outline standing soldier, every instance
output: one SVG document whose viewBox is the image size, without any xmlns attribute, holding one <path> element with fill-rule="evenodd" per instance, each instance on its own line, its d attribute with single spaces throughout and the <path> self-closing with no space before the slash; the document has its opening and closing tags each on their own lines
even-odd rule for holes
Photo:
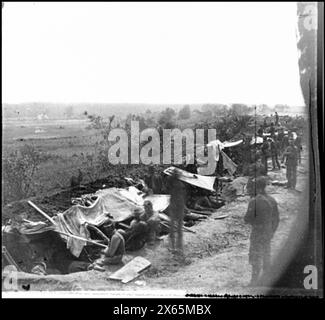
<svg viewBox="0 0 325 320">
<path fill-rule="evenodd" d="M 296 139 L 295 139 L 294 143 L 297 148 L 298 156 L 298 161 L 300 165 L 301 163 L 301 159 L 302 143 L 302 139 L 300 134 L 298 134 Z"/>
<path fill-rule="evenodd" d="M 270 127 L 269 132 L 270 133 L 272 138 L 275 136 L 275 130 L 274 123 L 272 122 Z"/>
<path fill-rule="evenodd" d="M 277 140 L 276 137 L 274 139 L 270 139 L 270 144 L 271 156 L 272 160 L 273 170 L 276 170 L 276 165 L 280 171 L 281 168 L 280 165 L 278 158 L 279 149 L 279 145 Z"/>
<path fill-rule="evenodd" d="M 248 175 L 249 173 L 249 168 L 251 161 L 251 152 L 250 141 L 250 137 L 246 136 L 244 136 L 241 150 L 242 152 L 242 161 L 243 165 L 242 167 L 242 171 L 244 175 Z"/>
<path fill-rule="evenodd" d="M 275 126 L 278 126 L 279 124 L 279 116 L 277 112 L 275 112 Z"/>
<path fill-rule="evenodd" d="M 262 157 L 263 163 L 265 169 L 265 173 L 267 176 L 268 168 L 268 159 L 270 148 L 269 141 L 264 136 L 264 140 L 261 149 L 262 153 Z"/>
<path fill-rule="evenodd" d="M 284 139 L 284 129 L 282 128 L 281 127 L 278 131 L 277 141 L 278 143 L 278 155 L 282 154 L 284 147 L 283 149 Z"/>
<path fill-rule="evenodd" d="M 248 171 L 249 175 L 249 176 L 246 188 L 249 195 L 252 197 L 256 196 L 256 179 L 261 176 L 264 176 L 266 173 L 264 165 L 262 163 L 261 157 L 260 155 L 256 155 L 255 163 L 251 164 Z"/>
<path fill-rule="evenodd" d="M 276 200 L 272 197 L 266 194 L 265 190 L 266 184 L 266 178 L 261 176 L 256 179 L 256 189 L 257 195 L 250 200 L 247 212 L 245 216 L 244 221 L 252 226 L 250 238 L 249 261 L 252 267 L 252 275 L 250 285 L 255 286 L 262 270 L 265 274 L 269 271 L 271 260 L 271 241 L 279 223 L 279 214 Z"/>
<path fill-rule="evenodd" d="M 151 166 L 150 165 L 148 174 L 145 176 L 144 180 L 148 188 L 150 188 L 154 194 L 160 194 L 162 193 L 163 185 L 162 179 L 159 173 L 156 172 L 154 166 Z"/>
<path fill-rule="evenodd" d="M 184 184 L 179 180 L 179 176 L 178 172 L 174 171 L 172 175 L 169 179 L 170 204 L 170 217 L 171 221 L 170 232 L 170 239 L 171 249 L 173 253 L 178 253 L 183 256 L 183 231 L 182 229 L 183 225 L 184 213 L 186 197 L 186 192 Z M 175 232 L 176 234 L 176 240 L 175 237 Z"/>
<path fill-rule="evenodd" d="M 263 125 L 264 130 L 268 127 L 267 123 L 266 118 L 264 118 Z"/>
<path fill-rule="evenodd" d="M 283 153 L 289 145 L 289 138 L 288 134 L 284 134 L 282 141 L 282 151 Z M 283 155 L 283 154 L 282 152 L 282 157 Z"/>
<path fill-rule="evenodd" d="M 297 148 L 294 144 L 293 138 L 289 140 L 289 145 L 284 152 L 283 155 L 282 164 L 286 158 L 286 174 L 288 182 L 287 184 L 287 188 L 295 189 L 296 184 L 297 172 L 297 167 L 298 153 Z"/>
<path fill-rule="evenodd" d="M 257 131 L 257 135 L 261 137 L 263 137 L 264 130 L 263 125 L 260 125 L 259 129 Z"/>
</svg>

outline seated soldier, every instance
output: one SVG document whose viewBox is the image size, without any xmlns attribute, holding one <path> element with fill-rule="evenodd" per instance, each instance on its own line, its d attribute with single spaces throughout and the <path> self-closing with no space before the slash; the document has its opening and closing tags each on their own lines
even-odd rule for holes
<svg viewBox="0 0 325 320">
<path fill-rule="evenodd" d="M 110 244 L 103 252 L 101 258 L 95 261 L 95 264 L 102 266 L 112 264 L 118 264 L 122 262 L 122 259 L 125 252 L 125 235 L 126 237 L 125 231 L 120 229 L 116 230 L 113 222 L 103 225 L 105 235 L 110 239 Z"/>
<path fill-rule="evenodd" d="M 151 166 L 149 167 L 149 171 L 148 173 L 144 178 L 145 183 L 148 189 L 152 190 L 152 193 L 155 194 L 161 194 L 163 187 L 163 183 L 162 179 L 160 175 L 155 169 L 153 166 Z"/>
<path fill-rule="evenodd" d="M 143 212 L 143 208 L 136 208 L 133 213 L 134 217 L 130 224 L 130 229 L 126 231 L 126 250 L 133 251 L 141 249 L 144 245 L 147 237 L 148 229 L 148 225 L 145 221 L 141 221 L 140 217 Z"/>
<path fill-rule="evenodd" d="M 148 200 L 147 199 L 144 203 L 144 213 L 140 215 L 140 220 L 145 222 L 147 224 L 148 228 L 147 240 L 150 245 L 154 244 L 155 238 L 156 240 L 157 235 L 160 231 L 160 220 L 159 216 L 157 212 L 154 212 L 152 202 Z"/>
</svg>

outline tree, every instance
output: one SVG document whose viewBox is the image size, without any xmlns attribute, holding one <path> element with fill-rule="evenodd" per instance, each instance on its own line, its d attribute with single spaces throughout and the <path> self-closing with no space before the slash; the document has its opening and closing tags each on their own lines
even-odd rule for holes
<svg viewBox="0 0 325 320">
<path fill-rule="evenodd" d="M 161 112 L 158 120 L 158 124 L 163 128 L 168 129 L 172 129 L 176 127 L 175 118 L 176 113 L 174 109 L 168 108 L 165 109 L 165 110 Z"/>
<path fill-rule="evenodd" d="M 182 109 L 181 108 L 178 114 L 178 119 L 180 119 L 185 120 L 190 118 L 191 114 L 190 106 L 188 105 L 184 105 Z"/>
<path fill-rule="evenodd" d="M 247 105 L 243 104 L 235 103 L 236 104 L 232 104 L 231 107 L 232 111 L 238 115 L 244 115 L 252 111 Z"/>
</svg>

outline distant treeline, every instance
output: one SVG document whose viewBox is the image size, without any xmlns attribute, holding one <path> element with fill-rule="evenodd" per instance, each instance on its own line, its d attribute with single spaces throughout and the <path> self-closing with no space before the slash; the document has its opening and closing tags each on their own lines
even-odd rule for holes
<svg viewBox="0 0 325 320">
<path fill-rule="evenodd" d="M 142 114 L 149 110 L 155 112 L 159 112 L 167 108 L 171 108 L 178 112 L 183 109 L 183 113 L 179 118 L 187 118 L 191 111 L 210 113 L 214 115 L 222 113 L 229 107 L 236 111 L 240 114 L 244 114 L 254 112 L 255 106 L 238 103 L 229 105 L 219 104 L 177 104 L 173 105 L 159 104 L 145 104 L 121 103 L 117 104 L 111 103 L 73 103 L 69 104 L 57 103 L 24 103 L 20 104 L 2 104 L 2 115 L 4 119 L 18 119 L 31 118 L 43 120 L 44 119 L 79 119 L 84 118 L 85 114 L 96 114 L 105 117 L 113 115 L 120 117 L 124 117 L 131 113 L 134 114 Z M 256 112 L 266 114 L 276 111 L 282 113 L 290 112 L 292 108 L 286 105 L 278 105 L 270 107 L 264 104 L 256 106 Z"/>
</svg>

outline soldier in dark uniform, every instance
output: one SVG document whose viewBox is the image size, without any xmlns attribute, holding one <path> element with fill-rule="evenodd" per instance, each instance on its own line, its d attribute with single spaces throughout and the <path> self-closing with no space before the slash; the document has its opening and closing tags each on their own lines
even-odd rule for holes
<svg viewBox="0 0 325 320">
<path fill-rule="evenodd" d="M 261 148 L 262 153 L 262 157 L 263 163 L 265 170 L 265 175 L 267 175 L 268 167 L 268 159 L 270 150 L 270 146 L 268 140 L 265 138 Z"/>
<path fill-rule="evenodd" d="M 185 206 L 186 198 L 186 190 L 184 184 L 178 179 L 179 175 L 176 171 L 169 177 L 168 186 L 169 184 L 170 200 L 169 210 L 171 222 L 170 231 L 170 240 L 171 250 L 176 253 L 183 255 L 183 223 Z"/>
<path fill-rule="evenodd" d="M 275 126 L 278 126 L 279 124 L 279 116 L 277 112 L 275 112 Z"/>
<path fill-rule="evenodd" d="M 297 135 L 297 137 L 295 141 L 294 142 L 294 143 L 297 148 L 298 156 L 298 161 L 300 165 L 301 163 L 301 158 L 302 144 L 302 140 L 301 135 Z"/>
<path fill-rule="evenodd" d="M 275 129 L 274 124 L 272 121 L 269 131 L 270 132 L 272 139 L 275 135 Z"/>
<path fill-rule="evenodd" d="M 289 138 L 288 134 L 284 134 L 282 142 L 282 155 L 283 157 L 283 153 L 285 150 L 289 145 Z"/>
<path fill-rule="evenodd" d="M 255 286 L 262 270 L 265 274 L 269 271 L 271 259 L 271 240 L 279 224 L 279 213 L 276 200 L 272 197 L 266 194 L 265 190 L 266 184 L 266 177 L 258 177 L 256 180 L 256 189 L 257 195 L 250 200 L 244 221 L 252 226 L 250 238 L 249 258 L 249 262 L 252 266 L 252 276 L 250 284 Z"/>
<path fill-rule="evenodd" d="M 264 118 L 263 125 L 264 131 L 268 126 L 266 118 Z"/>
<path fill-rule="evenodd" d="M 243 161 L 242 167 L 242 171 L 244 175 L 248 175 L 249 166 L 251 162 L 251 150 L 250 141 L 250 137 L 246 136 L 244 136 L 243 143 L 241 148 L 242 154 L 242 163 Z"/>
<path fill-rule="evenodd" d="M 137 208 L 136 208 L 133 213 L 134 217 L 130 224 L 130 228 L 126 231 L 126 236 L 125 247 L 127 251 L 133 251 L 141 249 L 144 246 L 147 239 L 149 229 L 148 224 L 144 221 L 141 220 L 141 214 L 143 214 L 143 209 Z"/>
<path fill-rule="evenodd" d="M 284 132 L 283 128 L 280 128 L 278 131 L 277 142 L 278 140 L 278 155 L 282 154 L 284 148 L 283 146 L 284 140 L 283 142 L 284 136 Z"/>
<path fill-rule="evenodd" d="M 150 166 L 149 169 L 149 173 L 145 176 L 144 180 L 148 188 L 150 188 L 154 194 L 160 194 L 162 193 L 163 185 L 162 177 L 156 172 L 153 166 Z"/>
<path fill-rule="evenodd" d="M 278 158 L 278 154 L 279 150 L 278 142 L 276 138 L 276 137 L 273 139 L 271 139 L 270 144 L 271 157 L 272 159 L 273 170 L 276 170 L 276 165 L 280 171 L 281 168 L 280 165 Z"/>
<path fill-rule="evenodd" d="M 259 129 L 257 131 L 257 135 L 261 137 L 263 137 L 264 130 L 263 129 L 263 125 L 260 125 Z"/>
<path fill-rule="evenodd" d="M 255 185 L 257 177 L 264 176 L 266 173 L 265 168 L 262 162 L 261 156 L 258 155 L 257 154 L 255 163 L 251 164 L 249 168 L 249 176 L 247 184 L 247 190 L 248 194 L 252 197 L 256 195 Z"/>
<path fill-rule="evenodd" d="M 286 174 L 288 182 L 287 185 L 288 188 L 295 189 L 296 185 L 297 171 L 298 153 L 297 148 L 294 144 L 294 142 L 291 138 L 289 141 L 289 145 L 284 152 L 282 161 L 283 163 L 285 159 L 286 161 Z"/>
</svg>

